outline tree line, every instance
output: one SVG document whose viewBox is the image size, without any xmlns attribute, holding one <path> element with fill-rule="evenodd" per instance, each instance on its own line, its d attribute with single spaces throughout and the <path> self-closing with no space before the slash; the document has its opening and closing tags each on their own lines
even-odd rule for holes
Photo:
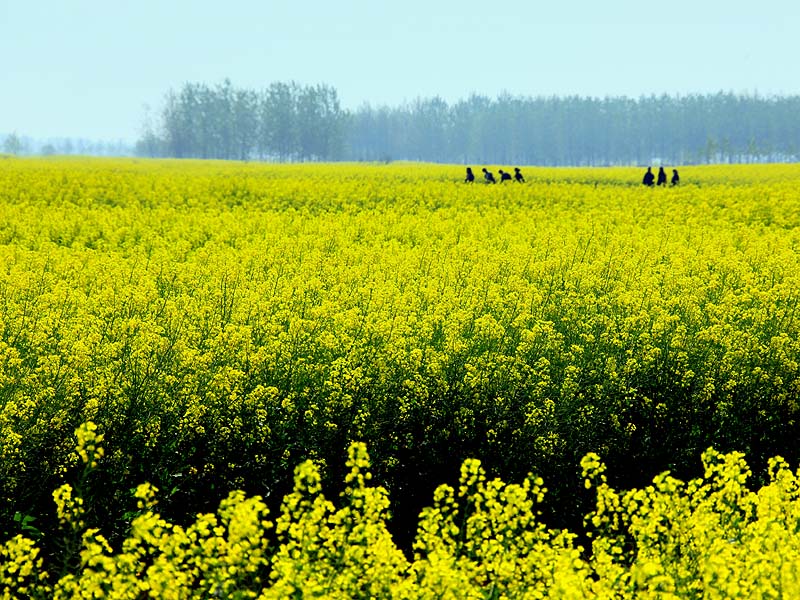
<svg viewBox="0 0 800 600">
<path fill-rule="evenodd" d="M 328 85 L 303 86 L 294 82 L 276 82 L 260 92 L 234 87 L 229 80 L 212 87 L 202 83 L 186 83 L 180 90 L 167 93 L 158 123 L 146 122 L 143 137 L 135 144 L 139 155 L 187 158 L 248 160 L 253 158 L 285 161 L 334 160 L 344 159 L 347 114 L 341 107 L 336 90 Z"/>
<path fill-rule="evenodd" d="M 354 110 L 343 110 L 336 89 L 326 84 L 312 85 L 277 82 L 260 91 L 236 88 L 227 80 L 215 86 L 187 82 L 180 90 L 168 92 L 158 119 L 147 123 L 136 148 L 139 155 L 247 160 L 304 161 L 376 161 L 409 160 L 470 164 L 516 164 L 593 166 L 649 163 L 656 160 L 672 164 L 727 162 L 797 161 L 800 156 L 800 96 L 761 96 L 730 93 L 599 98 L 574 96 L 527 97 L 502 94 L 494 98 L 476 94 L 452 104 L 439 97 L 423 98 L 397 106 L 373 106 L 366 104 Z"/>
<path fill-rule="evenodd" d="M 11 155 L 39 155 L 43 156 L 64 155 L 120 156 L 131 156 L 135 151 L 131 144 L 121 140 L 113 141 L 92 140 L 84 138 L 58 138 L 36 139 L 13 132 L 6 134 L 0 134 L 0 153 Z"/>
</svg>

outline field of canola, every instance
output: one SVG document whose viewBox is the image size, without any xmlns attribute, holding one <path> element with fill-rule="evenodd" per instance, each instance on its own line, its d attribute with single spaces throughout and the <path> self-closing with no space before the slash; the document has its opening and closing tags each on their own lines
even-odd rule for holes
<svg viewBox="0 0 800 600">
<path fill-rule="evenodd" d="M 463 168 L 437 165 L 275 165 L 208 162 L 65 159 L 0 159 L 0 598 L 157 597 L 642 598 L 797 597 L 800 593 L 800 487 L 798 463 L 800 376 L 800 165 L 686 167 L 679 188 L 644 189 L 639 169 L 524 169 L 528 184 L 462 185 Z"/>
</svg>

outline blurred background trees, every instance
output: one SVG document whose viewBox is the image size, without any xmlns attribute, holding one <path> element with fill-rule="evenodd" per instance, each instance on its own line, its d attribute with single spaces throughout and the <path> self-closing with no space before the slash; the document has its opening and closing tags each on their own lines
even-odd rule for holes
<svg viewBox="0 0 800 600">
<path fill-rule="evenodd" d="M 78 154 L 293 162 L 316 161 L 353 161 L 384 162 L 406 160 L 461 164 L 583 166 L 773 162 L 800 161 L 800 96 L 765 96 L 728 93 L 631 97 L 519 96 L 503 93 L 494 98 L 478 94 L 450 103 L 440 97 L 418 98 L 397 106 L 363 104 L 351 111 L 342 107 L 336 88 L 326 84 L 304 85 L 294 82 L 274 82 L 260 90 L 239 88 L 226 79 L 218 85 L 190 82 L 165 94 L 161 107 L 146 108 L 138 141 L 97 142 L 83 139 L 34 140 L 15 133 L 0 134 L 0 151 L 9 154 Z"/>
<path fill-rule="evenodd" d="M 367 103 L 352 111 L 342 109 L 336 89 L 327 85 L 304 86 L 294 82 L 277 82 L 260 91 L 237 89 L 227 80 L 216 87 L 191 82 L 167 94 L 160 121 L 147 127 L 136 148 L 140 155 L 248 160 L 301 161 L 335 160 L 368 161 L 413 160 L 450 163 L 595 166 L 661 163 L 776 162 L 797 160 L 800 147 L 800 96 L 766 97 L 720 93 L 712 95 L 620 97 L 595 98 L 574 96 L 524 97 L 504 93 L 494 98 L 476 94 L 449 105 L 442 97 L 422 98 L 397 106 L 373 106 Z"/>
</svg>

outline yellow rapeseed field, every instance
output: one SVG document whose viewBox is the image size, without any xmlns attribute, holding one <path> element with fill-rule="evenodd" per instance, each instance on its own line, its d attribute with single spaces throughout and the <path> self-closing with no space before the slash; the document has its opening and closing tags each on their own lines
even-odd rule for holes
<svg viewBox="0 0 800 600">
<path fill-rule="evenodd" d="M 795 315 L 800 294 L 800 165 L 684 167 L 677 188 L 641 187 L 642 169 L 524 169 L 526 184 L 463 184 L 463 167 L 441 165 L 283 165 L 119 159 L 0 159 L 0 598 L 386 597 L 413 598 L 791 598 L 800 596 L 800 473 L 796 470 L 800 384 L 800 320 Z"/>
</svg>

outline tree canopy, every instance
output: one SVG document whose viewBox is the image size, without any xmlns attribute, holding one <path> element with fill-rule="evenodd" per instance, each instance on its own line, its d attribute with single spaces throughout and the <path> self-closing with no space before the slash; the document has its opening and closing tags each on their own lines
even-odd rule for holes
<svg viewBox="0 0 800 600">
<path fill-rule="evenodd" d="M 433 162 L 599 166 L 620 164 L 796 161 L 800 153 L 800 96 L 768 97 L 722 93 L 710 95 L 619 97 L 542 96 L 530 97 L 502 94 L 494 98 L 476 94 L 451 104 L 439 97 L 422 98 L 397 106 L 372 106 L 366 103 L 352 112 L 342 109 L 336 89 L 326 84 L 306 86 L 293 82 L 274 82 L 261 91 L 236 88 L 227 80 L 213 87 L 202 83 L 186 83 L 180 90 L 167 93 L 159 121 L 147 126 L 137 145 L 138 154 L 184 158 L 255 159 L 285 161 L 353 160 L 360 161 L 419 160 Z"/>
</svg>

